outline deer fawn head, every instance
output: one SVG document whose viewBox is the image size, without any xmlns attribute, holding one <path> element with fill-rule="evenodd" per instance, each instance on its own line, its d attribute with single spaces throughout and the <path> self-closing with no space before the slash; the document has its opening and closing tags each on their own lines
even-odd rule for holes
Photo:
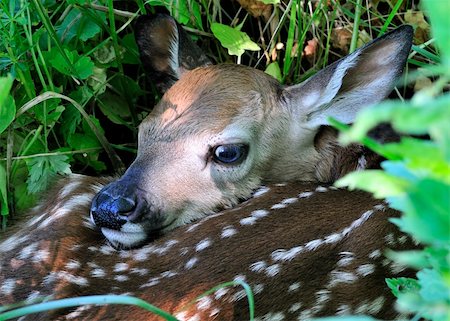
<svg viewBox="0 0 450 321">
<path fill-rule="evenodd" d="M 165 95 L 139 127 L 137 158 L 120 179 L 108 185 L 95 197 L 91 209 L 91 218 L 111 243 L 119 247 L 134 247 L 140 245 L 154 235 L 195 220 L 219 209 L 229 207 L 250 196 L 253 190 L 262 182 L 305 181 L 332 181 L 345 172 L 335 165 L 334 140 L 327 135 L 319 135 L 321 126 L 327 125 L 329 116 L 350 124 L 360 109 L 383 99 L 389 94 L 404 65 L 411 46 L 412 27 L 404 26 L 370 43 L 324 69 L 301 84 L 285 87 L 265 73 L 245 66 L 228 64 L 211 65 L 206 57 L 189 40 L 180 26 L 170 17 L 161 15 L 154 17 L 139 17 L 136 26 L 136 38 L 143 63 Z"/>
</svg>

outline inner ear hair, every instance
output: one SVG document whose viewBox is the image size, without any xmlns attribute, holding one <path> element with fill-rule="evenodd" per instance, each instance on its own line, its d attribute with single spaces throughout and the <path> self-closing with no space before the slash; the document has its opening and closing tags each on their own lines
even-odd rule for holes
<svg viewBox="0 0 450 321">
<path fill-rule="evenodd" d="M 315 167 L 315 176 L 320 182 L 331 183 L 351 172 L 355 170 L 372 169 L 376 169 L 380 168 L 380 162 L 385 159 L 368 148 L 360 144 L 354 143 L 344 146 L 340 145 L 338 141 L 339 131 L 331 126 L 323 125 L 319 129 L 314 139 L 314 146 L 319 154 L 319 160 Z M 384 123 L 377 126 L 368 133 L 369 137 L 381 143 L 386 143 L 399 141 L 400 135 L 394 131 L 389 124 Z"/>
</svg>

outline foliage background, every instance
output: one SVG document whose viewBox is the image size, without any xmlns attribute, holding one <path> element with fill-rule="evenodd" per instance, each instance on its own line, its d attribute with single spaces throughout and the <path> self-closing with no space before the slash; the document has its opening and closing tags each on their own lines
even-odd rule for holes
<svg viewBox="0 0 450 321">
<path fill-rule="evenodd" d="M 215 1 L 201 0 L 97 1 L 71 0 L 62 2 L 54 0 L 33 1 L 3 0 L 0 5 L 0 211 L 3 230 L 19 211 L 33 205 L 41 191 L 45 190 L 57 174 L 78 172 L 96 175 L 122 171 L 134 158 L 137 125 L 149 113 L 159 97 L 152 84 L 147 81 L 140 63 L 132 31 L 133 22 L 137 15 L 165 11 L 170 12 L 214 62 L 237 62 L 264 70 L 284 83 L 297 83 L 366 42 L 404 23 L 412 24 L 415 29 L 415 44 L 408 61 L 405 78 L 392 96 L 401 102 L 387 102 L 375 111 L 363 113 L 352 130 L 336 123 L 344 132 L 342 142 L 357 141 L 368 143 L 365 132 L 378 122 L 389 121 L 402 133 L 431 137 L 430 139 L 406 138 L 399 143 L 381 146 L 369 143 L 389 160 L 383 164 L 383 171 L 358 173 L 345 178 L 339 185 L 362 188 L 388 200 L 391 206 L 404 212 L 402 218 L 394 222 L 404 231 L 411 234 L 424 245 L 424 250 L 408 253 L 390 253 L 391 258 L 420 270 L 416 279 L 387 280 L 398 299 L 400 309 L 415 314 L 414 320 L 423 317 L 436 320 L 448 320 L 450 302 L 450 247 L 449 242 L 450 214 L 450 146 L 449 105 L 450 54 L 448 13 L 450 4 L 445 0 L 353 0 L 348 1 L 328 0 L 263 0 Z M 430 35 L 430 17 L 434 30 Z"/>
</svg>

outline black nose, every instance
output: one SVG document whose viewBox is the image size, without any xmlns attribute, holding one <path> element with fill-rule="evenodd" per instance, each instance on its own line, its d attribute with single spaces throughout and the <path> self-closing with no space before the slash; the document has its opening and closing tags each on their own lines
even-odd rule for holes
<svg viewBox="0 0 450 321">
<path fill-rule="evenodd" d="M 91 206 L 91 215 L 95 224 L 99 227 L 103 227 L 118 230 L 128 221 L 135 221 L 139 218 L 140 214 L 137 210 L 137 197 L 129 187 L 121 185 L 120 181 L 118 181 L 106 186 L 95 197 Z"/>
</svg>

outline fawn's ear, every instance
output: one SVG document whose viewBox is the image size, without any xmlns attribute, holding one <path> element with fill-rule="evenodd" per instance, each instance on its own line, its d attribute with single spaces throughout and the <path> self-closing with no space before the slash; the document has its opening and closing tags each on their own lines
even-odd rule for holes
<svg viewBox="0 0 450 321">
<path fill-rule="evenodd" d="M 183 29 L 170 15 L 160 14 L 151 16 L 140 16 L 137 20 L 135 26 L 135 37 L 140 53 L 141 60 L 146 69 L 147 73 L 155 83 L 158 89 L 163 93 L 175 83 L 185 71 L 190 70 L 205 65 L 212 64 L 199 47 L 194 44 Z"/>
<path fill-rule="evenodd" d="M 352 123 L 358 111 L 364 107 L 378 102 L 385 98 L 392 90 L 405 65 L 412 44 L 413 30 L 411 26 L 403 26 L 371 42 L 322 70 L 301 84 L 285 88 L 284 96 L 290 104 L 292 111 L 305 127 L 315 128 L 321 125 L 327 125 L 329 116 L 345 123 Z"/>
</svg>

